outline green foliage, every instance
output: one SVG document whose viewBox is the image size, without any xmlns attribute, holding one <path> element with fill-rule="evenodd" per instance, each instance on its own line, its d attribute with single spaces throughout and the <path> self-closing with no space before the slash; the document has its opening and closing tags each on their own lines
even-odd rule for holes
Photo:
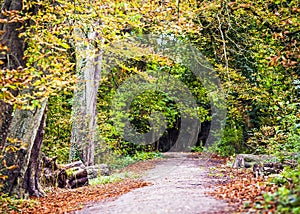
<svg viewBox="0 0 300 214">
<path fill-rule="evenodd" d="M 45 133 L 42 150 L 46 156 L 52 157 L 57 156 L 58 163 L 67 163 L 69 156 L 70 143 L 71 131 L 71 117 L 73 92 L 67 92 L 65 93 L 61 93 L 60 96 L 54 96 L 49 99 L 48 104 L 48 108 Z"/>
<path fill-rule="evenodd" d="M 133 178 L 133 179 L 138 177 L 140 176 L 133 173 L 127 172 L 123 172 L 125 173 L 116 173 L 109 176 L 99 176 L 96 178 L 92 179 L 89 181 L 90 185 L 94 186 L 97 185 L 112 183 L 119 182 L 125 179 L 129 178 Z"/>
<path fill-rule="evenodd" d="M 211 118 L 209 112 L 210 106 L 206 90 L 202 85 L 200 80 L 195 77 L 188 69 L 178 64 L 170 65 L 162 60 L 153 60 L 151 58 L 147 61 L 131 59 L 126 62 L 122 66 L 114 68 L 102 81 L 99 88 L 99 99 L 97 107 L 98 111 L 98 118 L 99 130 L 103 139 L 108 145 L 112 149 L 119 155 L 132 155 L 137 151 L 154 151 L 158 149 L 154 144 L 145 146 L 141 144 L 137 145 L 123 140 L 120 133 L 115 127 L 124 127 L 123 119 L 129 118 L 131 123 L 139 133 L 147 133 L 150 129 L 150 120 L 156 120 L 159 124 L 160 120 L 152 115 L 153 112 L 160 112 L 165 118 L 166 126 L 167 130 L 175 130 L 179 129 L 178 124 L 178 120 L 180 120 L 180 112 L 174 98 L 170 94 L 157 90 L 151 91 L 149 90 L 142 92 L 134 98 L 130 105 L 130 112 L 127 114 L 116 112 L 110 108 L 112 100 L 117 98 L 118 103 L 114 104 L 121 107 L 126 105 L 128 97 L 132 96 L 130 91 L 127 93 L 116 93 L 118 86 L 122 84 L 126 79 L 132 77 L 133 75 L 138 76 L 145 81 L 151 81 L 151 77 L 155 77 L 157 72 L 163 72 L 156 81 L 163 81 L 168 82 L 169 75 L 184 83 L 190 90 L 199 106 L 197 109 L 200 121 L 209 121 Z M 176 87 L 173 84 L 169 87 Z M 112 121 L 111 117 L 114 117 L 114 121 Z M 193 113 L 193 109 L 189 112 Z"/>
<path fill-rule="evenodd" d="M 276 0 L 208 1 L 111 1 L 106 0 L 88 2 L 79 0 L 75 3 L 70 1 L 24 1 L 23 11 L 7 15 L 21 23 L 24 30 L 20 35 L 25 41 L 27 48 L 25 52 L 26 68 L 1 70 L 0 99 L 17 107 L 32 109 L 43 99 L 49 98 L 48 115 L 43 150 L 48 156 L 57 156 L 60 163 L 68 160 L 71 128 L 71 100 L 74 82 L 76 82 L 75 70 L 76 58 L 75 48 L 77 43 L 87 43 L 75 33 L 78 28 L 83 32 L 94 31 L 100 36 L 92 42 L 99 50 L 124 37 L 149 32 L 170 34 L 192 42 L 207 58 L 215 68 L 221 80 L 221 84 L 226 92 L 228 117 L 223 137 L 216 145 L 215 151 L 223 155 L 229 155 L 240 152 L 255 152 L 259 153 L 290 152 L 299 152 L 300 133 L 299 128 L 299 34 L 299 4 L 297 0 L 281 1 Z M 157 150 L 153 145 L 148 146 L 138 145 L 124 141 L 111 118 L 117 113 L 110 109 L 112 98 L 116 96 L 118 87 L 128 78 L 138 74 L 146 80 L 157 71 L 163 71 L 184 83 L 190 90 L 199 106 L 198 111 L 201 122 L 211 121 L 210 104 L 206 91 L 199 80 L 184 66 L 164 61 L 153 56 L 143 56 L 143 59 L 132 59 L 113 69 L 102 79 L 99 90 L 99 98 L 97 103 L 99 132 L 103 139 L 98 143 L 106 145 L 97 148 L 96 154 L 101 158 L 102 152 L 113 151 L 115 156 L 125 156 L 118 161 L 110 163 L 117 165 L 129 164 L 136 160 L 147 159 L 151 154 L 143 153 Z M 152 111 L 162 112 L 166 119 L 169 131 L 179 129 L 178 122 L 180 115 L 174 99 L 169 94 L 158 91 L 147 91 L 136 97 L 131 104 L 130 115 L 116 115 L 120 119 L 128 116 L 137 130 L 143 133 L 149 131 L 149 119 Z M 23 91 L 15 96 L 10 90 Z M 1 51 L 7 52 L 7 47 L 1 44 Z M 283 189 L 281 195 L 290 195 Z M 125 101 L 118 104 L 123 106 Z M 2 24 L 7 21 L 1 19 Z M 121 97 L 124 101 L 127 97 Z"/>
<path fill-rule="evenodd" d="M 216 143 L 215 148 L 210 148 L 215 152 L 223 156 L 230 156 L 236 154 L 241 151 L 247 151 L 247 150 L 243 144 L 243 131 L 242 127 L 236 126 L 237 127 L 232 127 L 226 126 L 224 132 L 223 131 L 223 136 L 220 141 Z"/>
<path fill-rule="evenodd" d="M 200 146 L 195 146 L 191 148 L 191 152 L 202 152 L 203 150 L 203 146 L 202 145 Z"/>
<path fill-rule="evenodd" d="M 292 110 L 293 110 L 291 114 L 286 115 L 280 119 L 282 125 L 281 125 L 280 129 L 276 130 L 279 136 L 280 135 L 285 139 L 281 141 L 277 141 L 276 148 L 275 146 L 274 151 L 280 152 L 284 151 L 285 152 L 290 152 L 299 153 L 300 151 L 300 144 L 299 146 L 300 138 L 300 129 L 299 112 L 298 114 L 299 107 L 299 103 L 295 103 L 297 104 L 291 104 L 287 106 Z"/>
<path fill-rule="evenodd" d="M 228 155 L 240 152 L 272 153 L 276 151 L 299 151 L 299 129 L 294 129 L 299 123 L 298 105 L 299 99 L 299 84 L 294 80 L 299 80 L 299 72 L 296 68 L 299 64 L 299 36 L 297 32 L 299 20 L 299 11 L 297 1 L 284 1 L 280 3 L 274 0 L 265 1 L 261 0 L 254 2 L 247 0 L 236 2 L 226 2 L 219 0 L 213 2 L 209 1 L 200 1 L 180 2 L 180 10 L 176 10 L 178 6 L 174 1 L 169 1 L 163 4 L 157 1 L 146 4 L 134 1 L 118 3 L 118 1 L 102 2 L 101 4 L 109 3 L 109 9 L 103 9 L 100 4 L 86 5 L 80 0 L 76 7 L 68 2 L 62 2 L 63 10 L 59 7 L 53 14 L 63 14 L 71 20 L 76 20 L 76 26 L 84 30 L 90 26 L 103 38 L 105 43 L 116 41 L 124 36 L 133 35 L 145 32 L 163 32 L 178 36 L 182 39 L 191 41 L 207 58 L 211 62 L 218 73 L 227 96 L 227 125 L 222 139 L 217 146 L 217 151 L 224 155 Z M 195 78 L 191 72 L 183 66 L 172 63 L 163 63 L 152 56 L 143 56 L 142 59 L 130 59 L 121 66 L 113 69 L 103 78 L 99 88 L 98 111 L 98 123 L 101 136 L 108 147 L 120 155 L 132 155 L 137 151 L 147 151 L 156 149 L 133 144 L 124 141 L 112 121 L 111 102 L 116 93 L 118 86 L 128 78 L 137 74 L 144 77 L 158 70 L 166 72 L 184 83 L 193 94 L 199 106 L 199 113 L 201 122 L 211 120 L 209 100 L 205 89 L 201 84 L 201 80 Z M 155 91 L 149 91 L 136 97 L 131 106 L 131 115 L 116 115 L 120 118 L 126 116 L 130 117 L 133 124 L 141 133 L 149 131 L 149 118 L 152 110 L 161 111 L 166 118 L 169 129 L 178 129 L 176 122 L 180 116 L 177 107 L 171 97 L 166 94 Z M 57 15 L 52 18 L 64 26 L 61 31 L 77 41 L 81 39 L 69 35 L 69 26 L 60 22 Z M 72 45 L 66 45 L 67 37 L 58 38 L 62 48 L 71 51 Z M 67 160 L 67 151 L 62 149 L 59 154 L 61 160 Z M 50 31 L 54 34 L 45 38 L 55 42 L 55 31 Z M 97 22 L 98 18 L 104 23 L 100 26 L 94 26 L 93 21 Z M 46 32 L 35 26 L 35 30 L 44 36 Z M 90 14 L 83 12 L 84 8 L 93 8 Z M 44 42 L 40 42 L 41 46 L 39 50 L 43 50 Z M 100 41 L 96 41 L 99 47 L 104 44 Z M 50 5 L 44 12 L 52 11 Z M 69 62 L 75 59 L 73 54 L 72 59 L 68 58 Z M 52 25 L 47 22 L 49 29 Z M 120 101 L 119 105 L 125 104 Z M 67 143 L 58 143 L 62 145 Z"/>
<path fill-rule="evenodd" d="M 125 178 L 125 176 L 121 174 L 113 174 L 115 175 L 107 176 L 100 176 L 94 179 L 91 179 L 89 182 L 89 184 L 93 186 L 103 184 L 113 183 L 121 181 Z"/>
<path fill-rule="evenodd" d="M 115 158 L 111 159 L 106 163 L 113 169 L 118 169 L 123 168 L 136 162 L 141 161 L 158 158 L 160 158 L 162 157 L 161 153 L 155 152 L 137 152 L 132 156 L 116 156 Z"/>
<path fill-rule="evenodd" d="M 120 169 L 125 167 L 136 162 L 136 161 L 133 157 L 129 156 L 120 156 L 118 157 L 117 157 L 109 162 L 111 168 L 114 169 Z"/>
<path fill-rule="evenodd" d="M 273 194 L 269 193 L 264 194 L 264 203 L 263 201 L 264 206 L 267 206 L 275 203 L 276 205 L 276 213 L 300 213 L 300 161 L 298 165 L 295 169 L 293 169 L 286 167 L 280 178 L 273 178 L 272 183 L 279 185 L 279 187 L 277 191 Z"/>
<path fill-rule="evenodd" d="M 244 142 L 253 152 L 266 153 L 272 153 L 277 146 L 285 146 L 287 150 L 297 138 L 297 134 L 290 134 L 293 123 L 287 121 L 286 115 L 298 115 L 295 120 L 299 120 L 298 107 L 291 107 L 299 102 L 299 93 L 296 86 L 295 80 L 299 79 L 299 25 L 299 15 L 298 1 L 277 1 L 273 0 L 263 1 L 252 1 L 244 0 L 239 2 L 209 1 L 203 1 L 199 3 L 199 13 L 195 21 L 201 26 L 201 30 L 197 32 L 189 32 L 189 37 L 215 67 L 218 72 L 227 95 L 227 123 L 231 127 L 235 127 L 239 133 L 242 127 L 243 138 L 239 138 L 240 146 L 233 148 L 227 146 L 230 140 L 226 139 L 233 134 L 235 130 L 225 130 L 224 138 L 219 150 L 224 146 L 226 151 L 234 150 L 239 147 L 243 150 Z M 290 140 L 286 141 L 288 135 Z"/>
<path fill-rule="evenodd" d="M 160 158 L 162 157 L 161 153 L 157 152 L 137 152 L 133 157 L 134 160 L 138 161 L 142 161 L 151 159 Z"/>
</svg>

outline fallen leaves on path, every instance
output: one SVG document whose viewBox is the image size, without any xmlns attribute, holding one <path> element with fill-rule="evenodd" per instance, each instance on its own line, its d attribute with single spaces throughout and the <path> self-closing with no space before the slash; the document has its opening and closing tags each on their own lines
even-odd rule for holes
<svg viewBox="0 0 300 214">
<path fill-rule="evenodd" d="M 72 211 L 81 209 L 85 204 L 94 202 L 102 200 L 106 198 L 113 198 L 126 193 L 134 189 L 150 185 L 149 183 L 143 181 L 137 180 L 128 179 L 117 183 L 106 184 L 94 186 L 88 186 L 82 187 L 75 189 L 56 189 L 50 193 L 45 197 L 35 199 L 38 201 L 38 206 L 31 208 L 24 208 L 20 211 L 23 213 L 37 213 L 41 214 L 46 213 L 64 213 Z"/>
</svg>

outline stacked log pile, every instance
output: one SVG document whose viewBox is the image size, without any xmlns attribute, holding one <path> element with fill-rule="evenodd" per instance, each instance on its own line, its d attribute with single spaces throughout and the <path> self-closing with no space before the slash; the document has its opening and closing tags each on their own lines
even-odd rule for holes
<svg viewBox="0 0 300 214">
<path fill-rule="evenodd" d="M 51 158 L 44 156 L 42 158 L 42 167 L 40 179 L 42 184 L 45 186 L 50 186 L 64 188 L 75 188 L 83 186 L 88 185 L 90 179 L 96 178 L 97 176 L 104 175 L 109 175 L 110 171 L 107 165 L 103 164 L 92 166 L 85 166 L 82 161 L 78 161 L 67 164 L 57 164 L 56 161 L 57 157 Z"/>
</svg>

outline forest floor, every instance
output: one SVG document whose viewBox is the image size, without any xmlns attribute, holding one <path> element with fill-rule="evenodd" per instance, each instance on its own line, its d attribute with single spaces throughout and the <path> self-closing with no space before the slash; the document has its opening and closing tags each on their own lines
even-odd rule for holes
<svg viewBox="0 0 300 214">
<path fill-rule="evenodd" d="M 164 155 L 164 158 L 139 162 L 125 168 L 122 172 L 126 172 L 136 175 L 133 177 L 129 177 L 113 183 L 93 186 L 88 186 L 75 189 L 56 189 L 49 191 L 46 197 L 35 199 L 36 203 L 23 204 L 17 209 L 23 213 L 74 213 L 78 214 L 87 213 L 115 213 L 129 214 L 140 213 L 144 214 L 151 213 L 235 213 L 244 212 L 246 208 L 251 206 L 262 199 L 262 193 L 265 191 L 272 191 L 272 186 L 267 185 L 263 179 L 254 178 L 251 172 L 243 169 L 233 169 L 226 165 L 227 159 L 216 156 L 208 157 L 202 157 L 201 155 L 192 153 L 169 153 Z"/>
</svg>

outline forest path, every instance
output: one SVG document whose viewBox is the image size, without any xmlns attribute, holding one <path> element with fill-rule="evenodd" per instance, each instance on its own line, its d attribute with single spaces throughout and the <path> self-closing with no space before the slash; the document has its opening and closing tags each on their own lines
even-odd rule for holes
<svg viewBox="0 0 300 214">
<path fill-rule="evenodd" d="M 233 209 L 224 201 L 218 200 L 204 193 L 211 191 L 213 186 L 217 184 L 219 179 L 208 177 L 209 167 L 216 167 L 219 163 L 211 159 L 202 159 L 189 153 L 167 153 L 164 159 L 158 161 L 154 169 L 146 171 L 142 179 L 153 184 L 148 186 L 134 190 L 121 196 L 116 199 L 110 199 L 90 205 L 83 209 L 75 212 L 79 214 L 87 213 L 124 214 L 160 214 L 165 213 L 169 214 L 176 213 L 190 214 L 199 213 L 232 213 Z"/>
</svg>

